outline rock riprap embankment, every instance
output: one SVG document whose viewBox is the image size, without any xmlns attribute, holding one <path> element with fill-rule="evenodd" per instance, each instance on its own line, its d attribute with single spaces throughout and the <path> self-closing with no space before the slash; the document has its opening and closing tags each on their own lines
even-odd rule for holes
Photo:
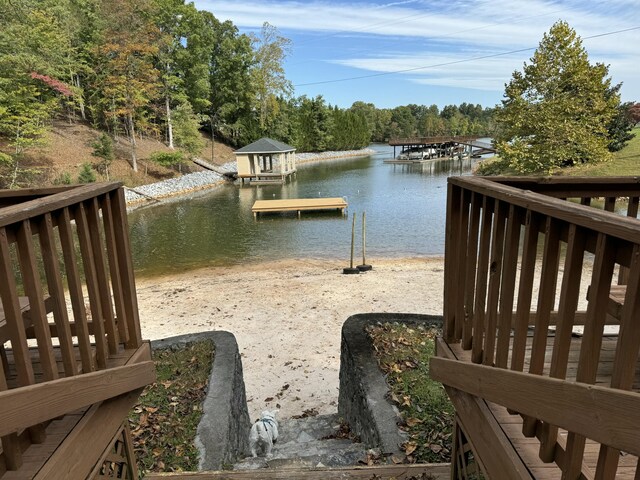
<svg viewBox="0 0 640 480">
<path fill-rule="evenodd" d="M 348 157 L 363 156 L 371 155 L 377 153 L 374 149 L 366 149 L 343 151 L 330 151 L 315 153 L 296 153 L 296 162 L 299 164 L 323 160 L 339 159 Z"/>
<path fill-rule="evenodd" d="M 125 198 L 128 204 L 137 204 L 153 198 L 163 198 L 217 186 L 225 181 L 224 172 L 237 172 L 236 162 L 232 161 L 216 167 L 217 172 L 208 170 L 192 173 L 158 182 L 125 190 Z M 373 149 L 363 149 L 359 150 L 339 151 L 331 151 L 315 153 L 296 153 L 296 160 L 298 164 L 305 164 L 320 161 L 370 155 L 376 153 Z"/>
<path fill-rule="evenodd" d="M 206 171 L 196 172 L 154 183 L 136 187 L 134 190 L 128 189 L 124 192 L 127 203 L 135 203 L 147 200 L 151 197 L 154 198 L 162 198 L 179 194 L 211 187 L 222 183 L 225 179 L 221 173 L 205 170 Z M 231 172 L 235 171 L 235 162 L 230 162 L 218 167 L 219 171 L 224 172 L 228 171 Z"/>
</svg>

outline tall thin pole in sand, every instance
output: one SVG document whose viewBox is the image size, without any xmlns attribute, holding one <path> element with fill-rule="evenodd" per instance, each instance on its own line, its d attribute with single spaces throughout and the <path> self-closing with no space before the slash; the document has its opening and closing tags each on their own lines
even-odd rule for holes
<svg viewBox="0 0 640 480">
<path fill-rule="evenodd" d="M 353 263 L 354 253 L 355 231 L 355 226 L 356 216 L 355 211 L 353 215 L 352 227 L 351 244 L 350 267 L 343 268 L 343 274 L 357 274 L 361 272 L 358 268 L 354 268 Z"/>
<path fill-rule="evenodd" d="M 372 266 L 367 264 L 365 255 L 366 247 L 366 212 L 363 212 L 362 219 L 362 264 L 357 266 L 359 271 L 368 271 L 372 269 Z"/>
</svg>

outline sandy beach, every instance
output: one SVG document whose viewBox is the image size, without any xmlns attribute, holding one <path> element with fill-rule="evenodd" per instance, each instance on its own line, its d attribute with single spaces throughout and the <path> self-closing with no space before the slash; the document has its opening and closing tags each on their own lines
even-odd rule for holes
<svg viewBox="0 0 640 480">
<path fill-rule="evenodd" d="M 358 275 L 342 275 L 342 268 L 348 265 L 342 260 L 288 260 L 249 265 L 209 268 L 163 277 L 137 279 L 137 287 L 143 338 L 158 339 L 181 334 L 215 330 L 229 331 L 235 335 L 242 357 L 250 416 L 254 419 L 264 409 L 280 408 L 280 418 L 288 418 L 314 408 L 321 414 L 337 412 L 341 326 L 349 316 L 358 313 L 387 312 L 442 314 L 443 258 L 399 259 L 372 260 L 374 270 Z"/>
</svg>

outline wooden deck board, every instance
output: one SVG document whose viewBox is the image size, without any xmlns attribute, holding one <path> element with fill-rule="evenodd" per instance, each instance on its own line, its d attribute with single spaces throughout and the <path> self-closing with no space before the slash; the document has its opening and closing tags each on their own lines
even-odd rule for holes
<svg viewBox="0 0 640 480">
<path fill-rule="evenodd" d="M 561 479 L 561 472 L 556 464 L 544 464 L 538 456 L 539 442 L 536 437 L 528 438 L 522 434 L 522 419 L 520 415 L 509 413 L 506 408 L 496 404 L 488 403 L 491 412 L 511 442 L 529 470 L 533 473 L 536 479 Z M 617 336 L 604 337 L 598 367 L 598 375 L 596 383 L 603 386 L 609 386 L 617 341 Z M 620 456 L 616 479 L 634 478 L 638 457 L 624 454 Z M 567 380 L 575 380 L 580 349 L 582 342 L 582 337 L 572 337 L 567 374 Z M 585 449 L 584 463 L 590 470 L 595 471 L 601 444 L 588 439 Z M 460 361 L 471 362 L 471 350 L 463 350 L 460 344 L 448 345 Z M 544 374 L 548 375 L 555 336 L 549 335 L 547 339 L 544 370 Z M 533 337 L 529 336 L 527 340 L 527 349 L 525 359 L 524 371 L 528 371 Z M 633 389 L 640 392 L 640 368 L 637 367 Z M 566 431 L 560 430 L 559 435 L 566 435 Z"/>
</svg>

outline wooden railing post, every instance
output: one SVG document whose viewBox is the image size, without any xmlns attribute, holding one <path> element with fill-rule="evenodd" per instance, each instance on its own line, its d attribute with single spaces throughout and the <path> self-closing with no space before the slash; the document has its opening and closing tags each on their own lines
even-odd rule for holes
<svg viewBox="0 0 640 480">
<path fill-rule="evenodd" d="M 453 343 L 457 341 L 456 336 L 456 318 L 458 297 L 457 278 L 459 269 L 458 266 L 459 259 L 457 255 L 459 250 L 458 246 L 459 240 L 459 231 L 461 210 L 460 201 L 460 189 L 449 183 L 447 193 L 447 211 L 445 233 L 445 241 L 444 304 L 444 325 L 443 331 L 445 339 L 449 343 Z"/>
</svg>

